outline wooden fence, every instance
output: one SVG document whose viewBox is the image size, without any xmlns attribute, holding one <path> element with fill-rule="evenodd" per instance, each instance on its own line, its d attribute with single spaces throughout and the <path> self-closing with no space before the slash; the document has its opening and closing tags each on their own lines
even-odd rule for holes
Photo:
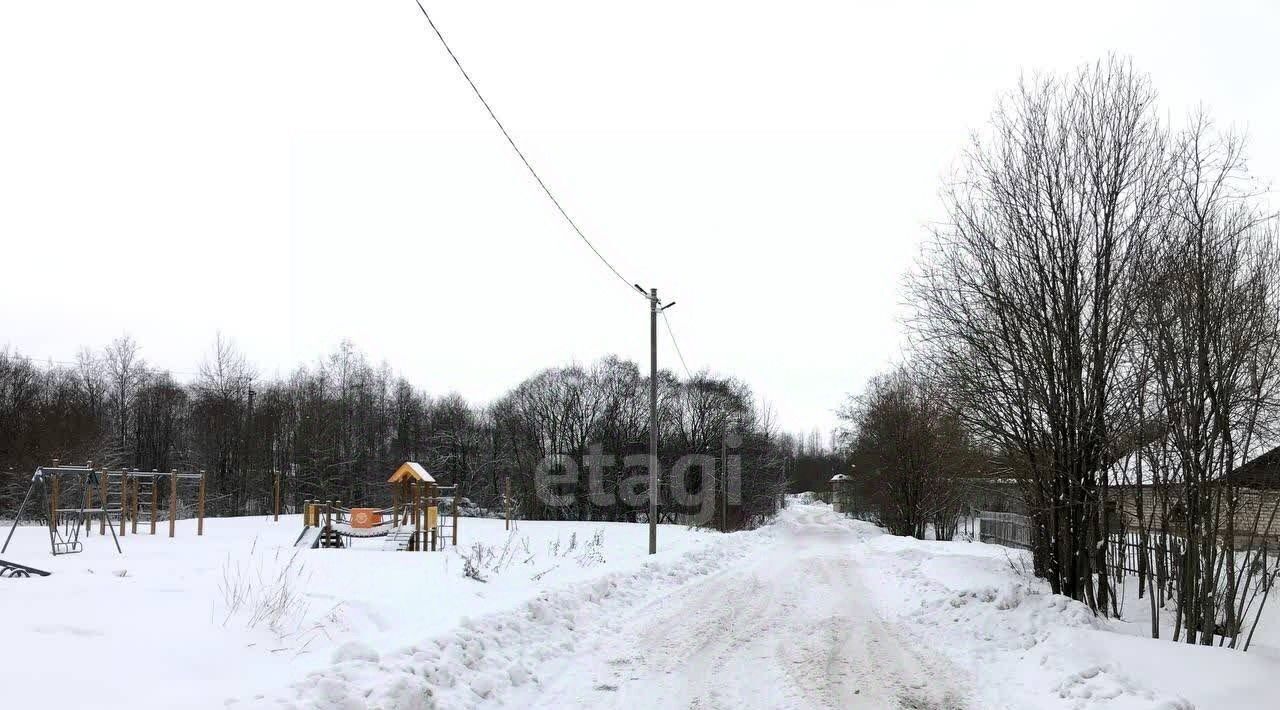
<svg viewBox="0 0 1280 710">
<path fill-rule="evenodd" d="M 1183 538 L 1165 533 L 1155 533 L 1141 534 L 1137 532 L 1127 532 L 1122 534 L 1113 534 L 1108 536 L 1108 566 L 1116 577 L 1126 574 L 1139 575 L 1154 573 L 1160 581 L 1178 577 L 1181 573 L 1185 542 Z"/>
</svg>

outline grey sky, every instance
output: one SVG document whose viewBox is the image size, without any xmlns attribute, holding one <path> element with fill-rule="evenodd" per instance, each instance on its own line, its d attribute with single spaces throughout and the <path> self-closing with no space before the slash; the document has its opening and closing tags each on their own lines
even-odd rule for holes
<svg viewBox="0 0 1280 710">
<path fill-rule="evenodd" d="M 0 342 L 41 358 L 70 359 L 79 345 L 101 346 L 124 330 L 138 338 L 149 363 L 192 371 L 220 328 L 268 375 L 325 353 L 346 336 L 429 391 L 488 400 L 540 367 L 615 353 L 643 361 L 647 352 L 647 305 L 594 260 L 530 179 L 427 28 L 412 0 L 161 2 L 6 3 L 0 10 L 0 233 L 7 270 L 0 284 Z M 1002 92 L 1024 71 L 1067 69 L 1114 49 L 1151 74 L 1174 121 L 1202 100 L 1221 123 L 1248 128 L 1255 175 L 1280 176 L 1280 15 L 1270 3 L 898 3 L 891 9 L 853 3 L 434 2 L 426 4 L 469 71 L 570 213 L 624 276 L 679 302 L 669 313 L 688 365 L 741 376 L 773 405 L 787 430 L 829 429 L 841 398 L 900 352 L 899 284 L 928 222 L 939 217 L 938 184 Z M 662 365 L 679 368 L 663 332 Z"/>
</svg>

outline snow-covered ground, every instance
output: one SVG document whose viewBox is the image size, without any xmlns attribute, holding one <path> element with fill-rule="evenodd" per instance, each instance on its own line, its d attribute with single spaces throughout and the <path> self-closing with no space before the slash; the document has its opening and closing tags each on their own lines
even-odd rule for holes
<svg viewBox="0 0 1280 710">
<path fill-rule="evenodd" d="M 547 590 L 579 587 L 582 581 L 648 564 L 646 525 L 517 521 L 509 534 L 500 520 L 461 519 L 457 550 L 432 553 L 383 553 L 377 540 L 359 541 L 361 548 L 348 550 L 296 550 L 292 544 L 302 529 L 300 516 L 285 516 L 277 524 L 261 517 L 207 519 L 205 537 L 196 537 L 194 521 L 179 521 L 177 536 L 169 540 L 164 522 L 156 534 L 122 537 L 123 554 L 117 554 L 109 537 L 89 536 L 83 553 L 51 557 L 45 528 L 19 526 L 4 559 L 48 570 L 53 576 L 0 580 L 0 683 L 7 705 L 32 707 L 55 695 L 63 708 L 118 708 L 168 710 L 223 707 L 226 699 L 239 699 L 239 707 L 259 707 L 268 701 L 257 696 L 283 690 L 315 669 L 327 669 L 356 646 L 385 652 L 454 632 L 463 619 L 510 610 Z M 675 526 L 660 527 L 661 561 L 676 560 L 716 535 Z M 473 555 L 477 542 L 495 554 L 481 563 L 484 584 L 464 576 L 463 554 Z"/>
<path fill-rule="evenodd" d="M 523 522 L 509 535 L 498 521 L 463 519 L 459 551 L 415 554 L 362 550 L 294 552 L 298 518 L 273 524 L 260 518 L 211 520 L 203 540 L 183 525 L 178 538 L 129 536 L 121 556 L 95 535 L 84 554 L 49 559 L 44 531 L 22 528 L 5 558 L 52 569 L 48 579 L 0 580 L 0 684 L 19 707 L 55 695 L 63 707 L 136 708 L 406 708 L 525 707 L 708 708 L 1271 708 L 1280 664 L 1266 644 L 1248 654 L 1146 639 L 1142 620 L 1101 621 L 1023 572 L 1018 552 L 979 543 L 918 541 L 885 535 L 871 525 L 837 516 L 824 504 L 795 503 L 762 530 L 724 535 L 663 526 L 661 555 L 648 557 L 645 525 Z M 483 546 L 477 581 L 464 575 L 463 551 L 475 559 L 477 541 Z"/>
</svg>

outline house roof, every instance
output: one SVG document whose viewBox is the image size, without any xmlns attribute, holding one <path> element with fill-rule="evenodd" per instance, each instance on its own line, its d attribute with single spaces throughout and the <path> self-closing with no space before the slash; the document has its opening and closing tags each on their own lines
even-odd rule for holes
<svg viewBox="0 0 1280 710">
<path fill-rule="evenodd" d="M 1234 469 L 1226 477 L 1235 485 L 1247 488 L 1264 489 L 1273 489 L 1280 488 L 1280 447 L 1276 447 L 1264 453 Z"/>
<path fill-rule="evenodd" d="M 416 462 L 404 462 L 387 481 L 390 483 L 395 483 L 407 480 L 421 481 L 435 483 L 435 479 L 421 465 Z"/>
</svg>

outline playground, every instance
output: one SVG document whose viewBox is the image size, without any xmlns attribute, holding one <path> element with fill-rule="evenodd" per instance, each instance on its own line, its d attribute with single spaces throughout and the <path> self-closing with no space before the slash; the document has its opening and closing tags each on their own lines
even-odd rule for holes
<svg viewBox="0 0 1280 710">
<path fill-rule="evenodd" d="M 196 519 L 176 519 L 172 539 L 162 513 L 154 536 L 145 516 L 134 535 L 131 520 L 118 550 L 98 519 L 76 553 L 52 555 L 49 529 L 36 524 L 18 526 L 3 558 L 52 574 L 0 581 L 0 623 L 7 646 L 23 651 L 7 655 L 0 676 L 15 707 L 39 704 L 55 692 L 61 707 L 153 709 L 261 707 L 295 683 L 341 659 L 391 653 L 458 627 L 466 619 L 511 610 L 547 591 L 571 587 L 616 571 L 636 570 L 649 561 L 646 526 L 620 523 L 511 521 L 461 518 L 458 546 L 451 545 L 452 519 L 446 504 L 435 522 L 441 533 L 434 553 L 427 537 L 421 554 L 384 551 L 392 535 L 356 540 L 340 549 L 297 547 L 304 520 L 303 514 L 205 519 L 202 536 Z M 663 560 L 702 546 L 713 534 L 662 525 Z M 334 525 L 340 505 L 348 526 L 360 502 L 339 502 L 332 508 Z M 407 501 L 396 495 L 401 510 L 415 505 L 412 492 Z M 414 522 L 400 517 L 400 527 L 414 532 Z M 188 494 L 179 490 L 180 506 Z"/>
</svg>

